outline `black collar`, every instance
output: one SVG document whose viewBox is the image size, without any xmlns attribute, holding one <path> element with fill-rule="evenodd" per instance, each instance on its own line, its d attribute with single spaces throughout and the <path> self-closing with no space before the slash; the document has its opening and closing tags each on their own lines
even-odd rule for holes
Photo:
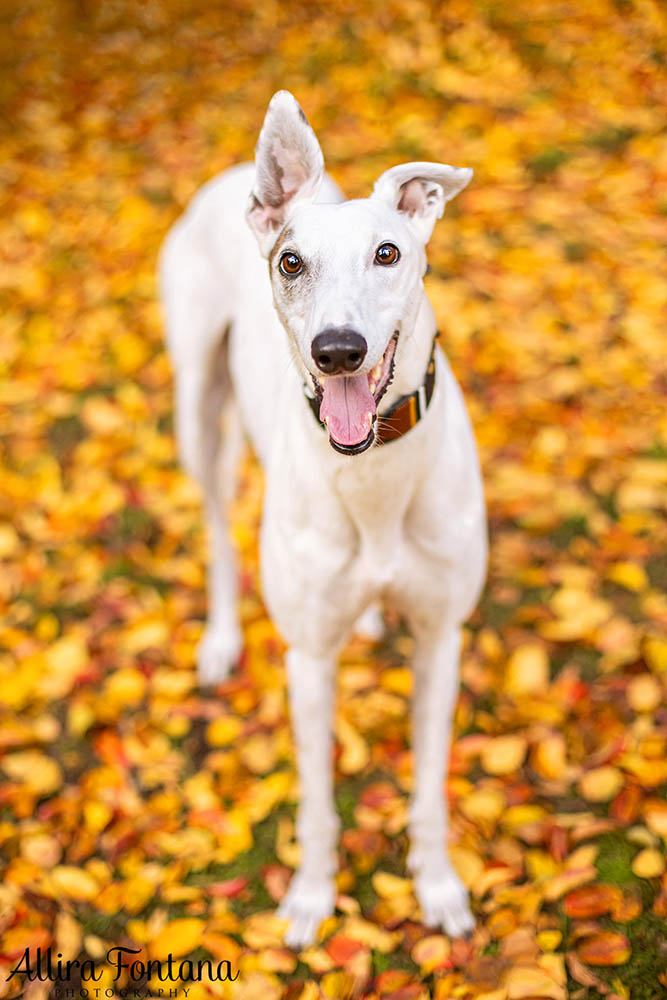
<svg viewBox="0 0 667 1000">
<path fill-rule="evenodd" d="M 413 393 L 402 396 L 385 414 L 378 414 L 375 424 L 375 437 L 378 444 L 384 444 L 399 438 L 415 426 L 424 415 L 430 403 L 435 387 L 435 346 L 440 333 L 435 333 L 429 363 L 422 383 Z M 315 417 L 322 427 L 326 427 L 319 419 L 320 404 L 316 397 L 306 394 L 306 398 Z"/>
</svg>

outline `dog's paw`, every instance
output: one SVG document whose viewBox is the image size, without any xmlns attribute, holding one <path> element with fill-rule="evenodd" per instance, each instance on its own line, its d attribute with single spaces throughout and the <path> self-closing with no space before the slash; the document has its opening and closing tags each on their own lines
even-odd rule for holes
<svg viewBox="0 0 667 1000">
<path fill-rule="evenodd" d="M 242 648 L 242 636 L 238 628 L 221 630 L 208 625 L 198 647 L 197 656 L 198 679 L 200 686 L 214 686 L 224 681 L 232 668 L 238 661 Z"/>
<path fill-rule="evenodd" d="M 355 634 L 365 639 L 373 641 L 377 641 L 381 639 L 385 632 L 385 626 L 381 611 L 376 605 L 370 605 L 358 619 L 353 630 Z"/>
<path fill-rule="evenodd" d="M 329 878 L 312 878 L 298 871 L 293 878 L 288 891 L 278 910 L 278 916 L 290 921 L 284 937 L 286 946 L 299 950 L 312 944 L 321 922 L 334 912 L 335 890 L 334 881 Z"/>
<path fill-rule="evenodd" d="M 450 870 L 445 873 L 440 873 L 434 878 L 429 876 L 428 872 L 422 872 L 414 880 L 415 893 L 421 907 L 424 924 L 430 927 L 440 927 L 451 937 L 463 937 L 473 930 L 475 922 L 469 907 L 469 899 L 467 891 L 454 871 Z"/>
</svg>

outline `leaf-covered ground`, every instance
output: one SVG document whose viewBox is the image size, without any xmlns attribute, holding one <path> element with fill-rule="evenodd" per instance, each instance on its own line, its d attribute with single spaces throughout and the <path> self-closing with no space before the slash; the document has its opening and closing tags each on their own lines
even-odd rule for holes
<svg viewBox="0 0 667 1000">
<path fill-rule="evenodd" d="M 660 997 L 665 987 L 667 780 L 664 697 L 667 674 L 667 386 L 666 311 L 667 175 L 665 7 L 656 0 L 518 0 L 279 3 L 274 0 L 12 1 L 0 12 L 0 182 L 3 194 L 0 227 L 0 772 L 0 997 L 20 992 L 5 976 L 28 945 L 102 963 L 106 996 L 121 993 L 102 957 L 113 944 L 143 948 L 142 957 L 225 958 L 241 973 L 236 983 L 190 984 L 189 999 L 216 996 L 260 1000 L 366 997 L 378 1000 Z M 448 353 L 466 394 L 484 465 L 492 545 L 488 588 L 466 634 L 451 776 L 452 856 L 471 892 L 478 923 L 472 941 L 451 941 L 423 925 L 405 870 L 411 640 L 393 620 L 381 645 L 350 643 L 341 664 L 336 792 L 343 820 L 338 903 L 316 946 L 298 955 L 283 948 L 274 909 L 296 863 L 294 761 L 286 711 L 281 642 L 263 608 L 258 587 L 256 534 L 262 490 L 258 468 L 246 458 L 232 528 L 242 561 L 242 613 L 247 651 L 239 671 L 212 698 L 197 691 L 193 655 L 203 624 L 205 540 L 197 491 L 177 468 L 172 431 L 171 372 L 163 349 L 154 273 L 159 241 L 199 185 L 223 167 L 250 156 L 268 99 L 285 85 L 297 95 L 320 136 L 330 170 L 350 195 L 365 194 L 383 168 L 411 158 L 474 166 L 475 179 L 435 231 L 428 284 Z M 47 998 L 50 984 L 35 982 L 25 995 Z"/>
</svg>

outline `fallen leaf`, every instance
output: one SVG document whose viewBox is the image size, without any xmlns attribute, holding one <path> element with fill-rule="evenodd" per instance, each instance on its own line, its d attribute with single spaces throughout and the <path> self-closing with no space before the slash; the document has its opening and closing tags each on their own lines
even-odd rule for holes
<svg viewBox="0 0 667 1000">
<path fill-rule="evenodd" d="M 148 946 L 150 956 L 157 959 L 164 960 L 170 955 L 178 957 L 188 954 L 198 948 L 202 941 L 206 926 L 204 921 L 196 918 L 181 918 L 170 921 L 162 928 Z"/>
<path fill-rule="evenodd" d="M 662 875 L 665 870 L 665 858 L 658 850 L 651 848 L 646 848 L 638 853 L 634 858 L 631 865 L 633 873 L 637 876 L 646 879 L 654 878 Z"/>
<path fill-rule="evenodd" d="M 616 795 L 624 784 L 624 778 L 620 769 L 607 765 L 585 772 L 579 783 L 579 789 L 582 796 L 586 799 L 593 802 L 603 802 L 608 801 Z"/>
<path fill-rule="evenodd" d="M 495 775 L 506 775 L 517 771 L 523 763 L 527 750 L 527 742 L 525 736 L 518 734 L 511 734 L 496 737 L 484 747 L 480 756 L 480 762 L 483 768 L 487 773 Z"/>
<path fill-rule="evenodd" d="M 577 953 L 579 958 L 588 965 L 601 966 L 612 966 L 624 964 L 630 959 L 631 951 L 629 943 L 626 937 L 619 933 L 606 931 L 585 937 L 577 946 Z"/>
</svg>

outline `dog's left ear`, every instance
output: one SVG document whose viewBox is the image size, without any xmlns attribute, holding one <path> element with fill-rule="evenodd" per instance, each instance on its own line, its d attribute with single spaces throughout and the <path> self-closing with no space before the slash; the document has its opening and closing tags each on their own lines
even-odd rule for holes
<svg viewBox="0 0 667 1000">
<path fill-rule="evenodd" d="M 473 173 L 471 168 L 458 168 L 443 164 L 427 162 L 414 162 L 396 166 L 383 173 L 375 183 L 372 197 L 385 201 L 402 214 L 417 236 L 424 244 L 429 240 L 436 220 L 442 216 L 445 204 L 462 190 L 471 180 Z"/>
<path fill-rule="evenodd" d="M 291 93 L 283 90 L 276 93 L 270 102 L 255 151 L 256 179 L 246 214 L 247 219 L 257 238 L 262 254 L 268 256 L 277 234 L 284 224 L 289 213 L 296 202 L 315 199 L 324 174 L 324 160 L 318 141 L 298 103 Z"/>
</svg>

